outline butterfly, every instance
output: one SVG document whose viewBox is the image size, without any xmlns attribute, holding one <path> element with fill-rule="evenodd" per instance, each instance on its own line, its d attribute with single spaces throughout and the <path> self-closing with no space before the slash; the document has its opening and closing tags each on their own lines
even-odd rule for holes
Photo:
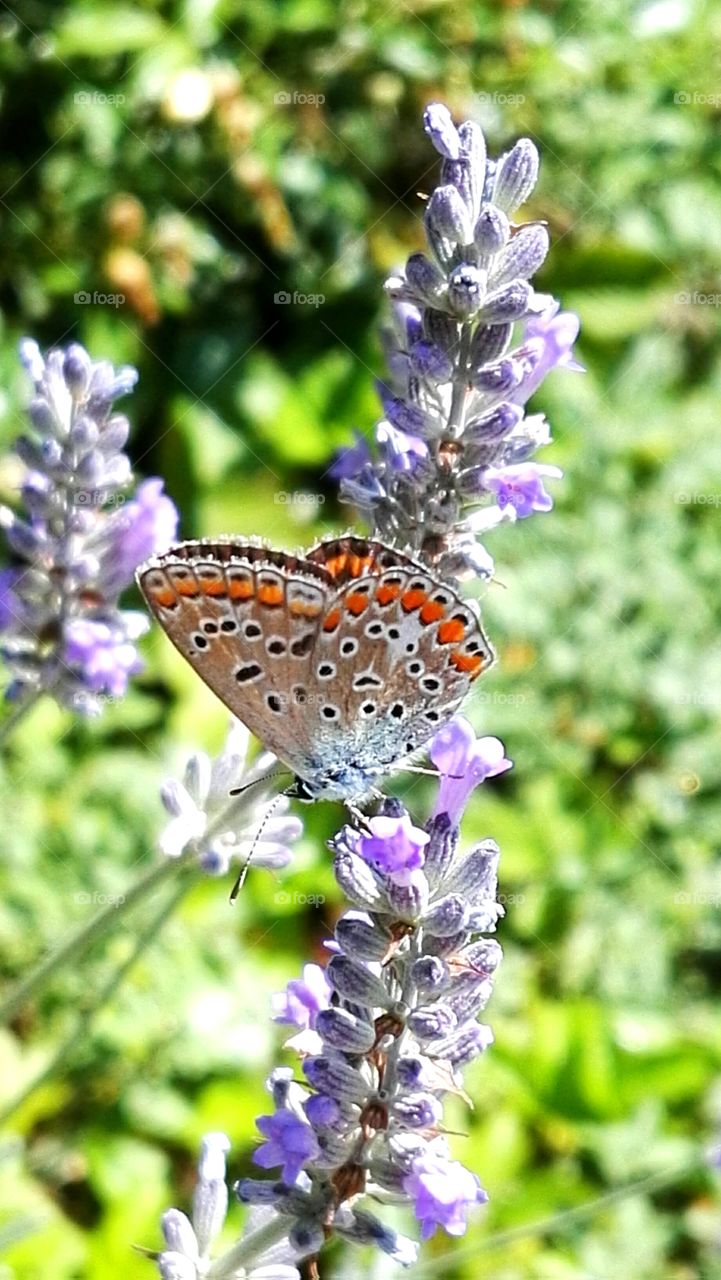
<svg viewBox="0 0 721 1280">
<path fill-rule="evenodd" d="M 257 543 L 228 539 L 183 542 L 145 563 L 136 573 L 140 590 L 168 637 L 216 695 L 296 776 L 292 793 L 303 800 L 330 799 L 357 805 L 374 793 L 376 782 L 392 767 L 419 749 L 453 716 L 473 682 L 493 662 L 494 654 L 473 609 L 425 565 L 379 541 L 348 535 L 320 543 L 301 557 Z"/>
</svg>

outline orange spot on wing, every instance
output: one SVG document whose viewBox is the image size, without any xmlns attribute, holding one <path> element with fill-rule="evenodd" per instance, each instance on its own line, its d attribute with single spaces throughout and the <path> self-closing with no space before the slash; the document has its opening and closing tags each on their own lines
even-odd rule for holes
<svg viewBox="0 0 721 1280">
<path fill-rule="evenodd" d="M 250 598 L 254 595 L 254 589 L 252 581 L 243 579 L 231 578 L 228 584 L 228 591 L 229 595 L 232 600 L 246 600 Z"/>
<path fill-rule="evenodd" d="M 350 573 L 352 578 L 359 578 L 365 576 L 370 570 L 372 563 L 372 556 L 365 556 L 353 555 L 351 559 L 350 568 Z"/>
<path fill-rule="evenodd" d="M 415 590 L 409 590 L 404 593 L 401 598 L 401 606 L 405 612 L 411 612 L 421 607 L 428 600 L 427 593 L 423 590 L 417 589 Z"/>
<path fill-rule="evenodd" d="M 210 580 L 206 582 L 201 582 L 201 590 L 203 595 L 216 598 L 221 597 L 226 597 L 227 593 L 226 584 L 222 578 L 217 580 Z"/>
<path fill-rule="evenodd" d="M 420 616 L 420 620 L 422 624 L 427 625 L 443 618 L 446 611 L 445 606 L 437 602 L 430 601 L 421 608 Z"/>
<path fill-rule="evenodd" d="M 481 655 L 465 654 L 456 651 L 450 654 L 450 662 L 458 671 L 468 673 L 472 679 L 478 676 L 481 672 L 483 665 L 483 659 Z"/>
<path fill-rule="evenodd" d="M 257 596 L 259 603 L 271 606 L 277 606 L 283 604 L 283 590 L 280 585 L 267 583 L 259 586 Z"/>
<path fill-rule="evenodd" d="M 461 640 L 465 633 L 465 627 L 463 622 L 458 619 L 452 619 L 441 624 L 438 629 L 438 639 L 441 644 L 455 643 Z"/>
<path fill-rule="evenodd" d="M 175 587 L 177 594 L 183 597 L 195 597 L 200 593 L 194 580 L 190 579 L 180 579 L 175 581 Z"/>
<path fill-rule="evenodd" d="M 341 614 L 340 610 L 336 608 L 331 611 L 326 617 L 323 624 L 323 630 L 326 632 L 333 632 L 338 626 L 341 619 Z"/>
<path fill-rule="evenodd" d="M 321 606 L 300 601 L 290 602 L 289 611 L 292 616 L 313 619 L 317 617 L 321 611 Z"/>
<path fill-rule="evenodd" d="M 346 565 L 348 558 L 347 553 L 340 553 L 325 562 L 325 567 L 332 577 L 337 578 L 343 571 Z"/>
<path fill-rule="evenodd" d="M 369 598 L 367 592 L 351 592 L 346 598 L 346 607 L 353 616 L 358 616 L 363 613 L 369 603 Z"/>
<path fill-rule="evenodd" d="M 152 602 L 162 608 L 172 608 L 175 604 L 177 599 L 175 591 L 170 588 L 161 588 L 151 593 Z"/>
<path fill-rule="evenodd" d="M 380 584 L 375 593 L 375 598 L 379 605 L 384 606 L 396 600 L 401 592 L 398 586 L 390 584 Z"/>
</svg>

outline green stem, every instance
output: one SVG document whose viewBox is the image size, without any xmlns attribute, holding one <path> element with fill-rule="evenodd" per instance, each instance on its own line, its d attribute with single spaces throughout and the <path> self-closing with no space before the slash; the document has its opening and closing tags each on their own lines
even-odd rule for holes
<svg viewBox="0 0 721 1280">
<path fill-rule="evenodd" d="M 129 889 L 123 898 L 101 910 L 89 923 L 83 925 L 66 941 L 40 961 L 27 977 L 21 981 L 0 1005 L 0 1025 L 5 1024 L 32 998 L 36 996 L 64 965 L 79 958 L 97 941 L 114 928 L 132 909 L 137 903 L 147 897 L 161 884 L 179 874 L 196 855 L 192 847 L 176 859 L 166 858 L 153 864 L 149 871 Z"/>
<path fill-rule="evenodd" d="M 0 744 L 4 744 L 10 735 L 27 714 L 39 701 L 43 695 L 44 690 L 36 690 L 16 706 L 0 725 Z"/>
<path fill-rule="evenodd" d="M 464 425 L 466 400 L 468 388 L 468 362 L 472 332 L 472 327 L 469 322 L 462 327 L 457 368 L 454 372 L 454 382 L 447 426 L 444 434 L 451 439 L 456 439 L 461 435 Z"/>
<path fill-rule="evenodd" d="M 72 1060 L 73 1051 L 84 1042 L 91 1024 L 99 1012 L 114 996 L 125 978 L 142 954 L 157 938 L 163 925 L 173 913 L 188 890 L 193 880 L 188 875 L 176 886 L 170 898 L 158 912 L 154 913 L 148 925 L 138 935 L 130 955 L 111 975 L 105 984 L 98 991 L 92 1005 L 83 1010 L 76 1020 L 70 1033 L 62 1042 L 50 1061 L 36 1077 L 0 1112 L 0 1123 L 5 1123 L 24 1103 L 30 1096 Z"/>
<path fill-rule="evenodd" d="M 287 1237 L 289 1222 L 283 1215 L 278 1214 L 256 1231 L 242 1238 L 223 1255 L 213 1262 L 206 1273 L 206 1280 L 234 1280 L 240 1268 L 251 1268 L 258 1263 L 264 1253 L 271 1247 Z"/>
<path fill-rule="evenodd" d="M 447 1253 L 447 1269 L 455 1269 L 464 1259 L 477 1258 L 479 1247 L 485 1253 L 491 1250 L 501 1249 L 520 1240 L 536 1236 L 545 1236 L 567 1228 L 592 1216 L 599 1210 L 634 1196 L 656 1192 L 681 1180 L 699 1169 L 700 1160 L 691 1164 L 651 1175 L 612 1190 L 572 1209 L 563 1211 L 540 1220 L 503 1231 L 487 1237 L 481 1243 Z M 432 1262 L 414 1269 L 414 1280 L 437 1275 L 446 1269 L 446 1259 L 441 1255 Z"/>
</svg>

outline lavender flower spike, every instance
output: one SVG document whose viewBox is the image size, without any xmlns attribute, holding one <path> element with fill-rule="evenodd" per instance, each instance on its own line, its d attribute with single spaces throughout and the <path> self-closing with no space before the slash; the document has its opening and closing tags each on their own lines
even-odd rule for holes
<svg viewBox="0 0 721 1280">
<path fill-rule="evenodd" d="M 534 189 L 539 158 L 533 143 L 524 138 L 497 161 L 487 160 L 482 132 L 471 120 L 456 127 L 446 106 L 435 103 L 425 109 L 425 131 L 442 158 L 439 184 L 429 197 L 424 218 L 430 254 L 414 253 L 386 285 L 392 308 L 392 323 L 383 336 L 389 375 L 381 385 L 383 415 L 375 431 L 376 461 L 360 443 L 333 467 L 344 499 L 361 509 L 376 537 L 427 560 L 443 576 L 489 578 L 494 562 L 478 540 L 499 524 L 548 510 L 552 504 L 541 479 L 560 474 L 555 468 L 533 467 L 528 458 L 551 438 L 548 426 L 539 415 L 525 416 L 524 405 L 553 368 L 581 369 L 571 352 L 579 328 L 576 315 L 559 312 L 559 303 L 548 295 L 535 293 L 530 281 L 545 259 L 550 239 L 543 223 L 511 221 Z"/>
<path fill-rule="evenodd" d="M 231 1145 L 224 1133 L 210 1133 L 202 1141 L 191 1219 L 179 1209 L 169 1209 L 163 1216 L 161 1225 L 166 1247 L 154 1256 L 162 1280 L 244 1280 L 300 1280 L 300 1273 L 292 1262 L 292 1253 L 288 1246 L 280 1244 L 281 1233 L 269 1233 L 261 1227 L 256 1232 L 257 1248 L 246 1249 L 242 1264 L 230 1253 L 211 1260 L 210 1253 L 226 1218 L 228 1203 L 226 1179 L 226 1155 Z M 261 1215 L 256 1213 L 255 1227 L 260 1225 Z"/>
<path fill-rule="evenodd" d="M 433 817 L 421 831 L 397 799 L 387 798 L 364 832 L 345 826 L 335 839 L 336 871 L 341 888 L 357 885 L 356 901 L 366 900 L 366 909 L 350 908 L 338 921 L 325 974 L 331 994 L 319 1008 L 320 971 L 313 972 L 311 993 L 307 967 L 297 992 L 312 1012 L 289 1010 L 286 1020 L 303 1029 L 287 1045 L 299 1053 L 308 1086 L 299 1085 L 288 1068 L 276 1069 L 268 1083 L 276 1111 L 257 1121 L 264 1140 L 253 1157 L 262 1167 L 277 1170 L 275 1184 L 246 1178 L 236 1189 L 243 1203 L 273 1205 L 300 1257 L 313 1255 L 332 1232 L 355 1243 L 371 1243 L 407 1267 L 415 1260 L 414 1246 L 366 1210 L 364 1197 L 411 1202 L 425 1239 L 441 1226 L 451 1235 L 463 1234 L 469 1210 L 487 1199 L 475 1175 L 453 1159 L 441 1133 L 444 1094 L 461 1089 L 461 1068 L 492 1044 L 491 1029 L 476 1020 L 489 1000 L 501 953 L 491 934 L 503 910 L 496 901 L 497 848 L 489 841 L 460 853 L 458 821 L 473 786 L 511 766 L 497 738 L 476 738 L 469 724 L 461 719 L 439 732 L 430 750 L 443 775 Z"/>
<path fill-rule="evenodd" d="M 98 713 L 105 699 L 123 697 L 130 677 L 141 668 L 134 644 L 147 625 L 144 615 L 118 608 L 118 595 L 131 583 L 135 567 L 150 554 L 166 549 L 177 533 L 177 511 L 157 480 L 144 481 L 127 503 L 124 492 L 131 480 L 130 462 L 123 451 L 130 425 L 123 415 L 113 412 L 113 401 L 132 390 L 138 375 L 129 366 L 116 371 L 108 362 L 94 362 L 78 343 L 52 351 L 44 359 L 36 343 L 26 338 L 19 354 L 33 382 L 34 396 L 29 407 L 30 431 L 14 447 L 26 469 L 21 488 L 24 515 L 0 507 L 0 522 L 17 566 L 3 572 L 0 596 L 0 650 L 12 677 L 5 696 L 19 701 L 34 693 L 51 692 L 60 703 L 82 713 Z"/>
<path fill-rule="evenodd" d="M 276 758 L 266 751 L 249 766 L 246 759 L 250 736 L 248 730 L 238 721 L 232 720 L 224 750 L 214 761 L 202 752 L 192 756 L 186 765 L 184 782 L 169 778 L 161 787 L 161 799 L 170 819 L 159 839 L 159 848 L 166 856 L 176 858 L 192 846 L 200 866 L 208 875 L 223 876 L 234 861 L 244 868 L 252 855 L 253 866 L 278 869 L 288 864 L 291 857 L 290 846 L 302 833 L 302 822 L 288 813 L 289 801 L 285 798 L 275 800 L 272 815 L 268 818 L 268 809 L 275 792 L 274 782 Z"/>
</svg>

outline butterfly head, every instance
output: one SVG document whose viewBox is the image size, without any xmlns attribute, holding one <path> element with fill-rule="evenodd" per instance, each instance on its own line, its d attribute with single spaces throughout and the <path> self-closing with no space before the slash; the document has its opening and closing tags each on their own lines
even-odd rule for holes
<svg viewBox="0 0 721 1280">
<path fill-rule="evenodd" d="M 374 781 L 367 768 L 358 765 L 348 764 L 319 775 L 311 781 L 298 776 L 284 794 L 305 802 L 324 800 L 358 804 L 371 798 L 375 793 Z"/>
</svg>

